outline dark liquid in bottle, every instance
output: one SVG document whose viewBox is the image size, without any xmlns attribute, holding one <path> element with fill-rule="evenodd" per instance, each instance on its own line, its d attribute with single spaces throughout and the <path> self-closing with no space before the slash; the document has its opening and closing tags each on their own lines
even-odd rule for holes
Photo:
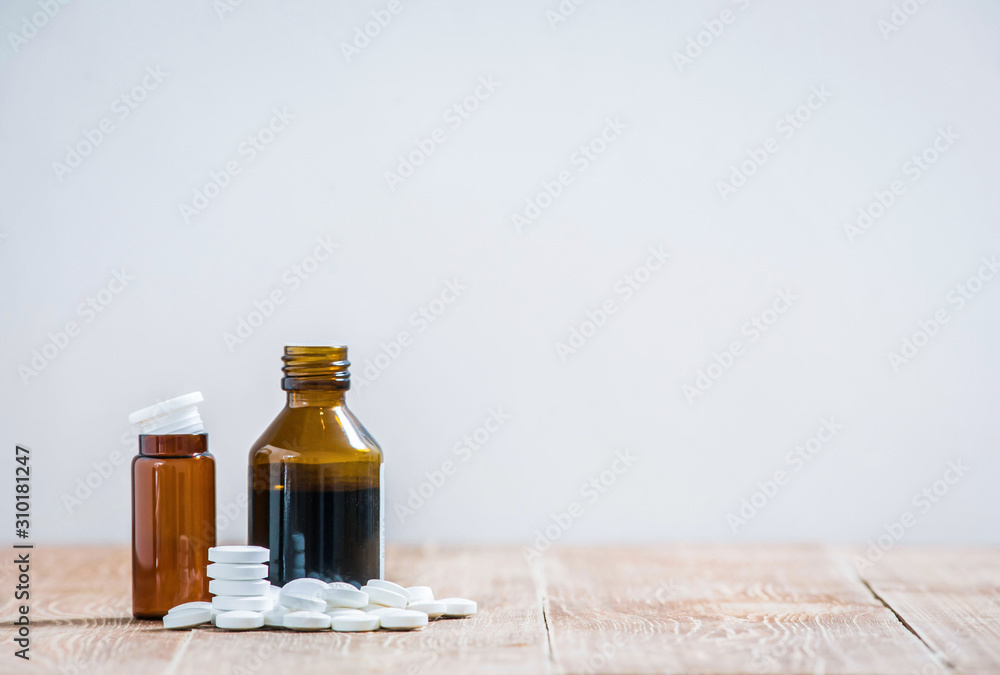
<svg viewBox="0 0 1000 675">
<path fill-rule="evenodd" d="M 370 579 L 379 577 L 380 558 L 380 519 L 379 488 L 308 490 L 296 490 L 294 477 L 286 474 L 284 484 L 253 489 L 250 538 L 252 544 L 270 548 L 269 581 L 280 586 L 294 579 L 305 577 L 317 578 L 327 582 L 342 581 L 360 587 Z"/>
</svg>

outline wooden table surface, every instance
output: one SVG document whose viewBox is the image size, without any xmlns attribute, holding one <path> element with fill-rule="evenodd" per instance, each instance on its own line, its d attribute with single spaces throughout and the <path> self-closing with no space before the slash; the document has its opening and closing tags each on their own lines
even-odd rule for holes
<svg viewBox="0 0 1000 675">
<path fill-rule="evenodd" d="M 556 547 L 529 563 L 516 546 L 389 548 L 386 576 L 408 585 L 432 585 L 438 596 L 455 595 L 478 600 L 480 611 L 473 619 L 438 621 L 415 633 L 299 633 L 271 630 L 226 633 L 208 626 L 188 631 L 164 631 L 158 623 L 130 619 L 129 555 L 124 548 L 36 548 L 32 551 L 31 664 L 14 657 L 13 554 L 0 563 L 0 673 L 250 674 L 379 673 L 407 675 L 467 673 L 901 673 L 1000 673 L 1000 549 L 895 549 L 859 572 L 855 551 L 818 545 L 735 545 L 679 544 L 641 547 Z"/>
</svg>

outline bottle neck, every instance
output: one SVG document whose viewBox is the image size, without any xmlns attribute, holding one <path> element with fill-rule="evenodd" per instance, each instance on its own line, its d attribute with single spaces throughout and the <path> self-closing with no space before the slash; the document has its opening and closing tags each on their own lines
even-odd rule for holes
<svg viewBox="0 0 1000 675">
<path fill-rule="evenodd" d="M 312 407 L 320 407 L 327 408 L 346 406 L 346 390 L 290 390 L 286 392 L 287 394 L 287 407 L 291 408 Z"/>
<path fill-rule="evenodd" d="M 146 456 L 192 457 L 196 455 L 208 453 L 208 436 L 205 432 L 197 434 L 185 434 L 139 435 L 139 454 Z"/>
<path fill-rule="evenodd" d="M 283 365 L 282 388 L 288 391 L 330 391 L 347 390 L 350 386 L 350 363 L 347 359 L 347 346 L 286 346 L 282 357 Z"/>
</svg>

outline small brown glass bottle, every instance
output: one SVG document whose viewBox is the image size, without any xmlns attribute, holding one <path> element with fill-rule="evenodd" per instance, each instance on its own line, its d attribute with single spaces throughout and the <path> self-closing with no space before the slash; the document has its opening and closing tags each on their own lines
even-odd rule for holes
<svg viewBox="0 0 1000 675">
<path fill-rule="evenodd" d="M 195 405 L 203 399 L 198 391 L 134 413 L 129 420 L 140 425 L 139 439 L 139 454 L 132 461 L 132 598 L 133 616 L 142 619 L 162 618 L 170 608 L 185 602 L 211 600 L 206 573 L 208 549 L 216 544 L 215 491 L 215 462 L 208 450 L 208 441 Z"/>
<path fill-rule="evenodd" d="M 286 346 L 284 356 L 282 387 L 287 393 L 287 404 L 249 451 L 249 543 L 270 549 L 269 581 L 280 586 L 293 579 L 305 577 L 363 585 L 369 579 L 382 577 L 383 549 L 381 492 L 383 457 L 379 446 L 346 405 L 345 395 L 350 386 L 349 363 L 345 346 Z"/>
</svg>

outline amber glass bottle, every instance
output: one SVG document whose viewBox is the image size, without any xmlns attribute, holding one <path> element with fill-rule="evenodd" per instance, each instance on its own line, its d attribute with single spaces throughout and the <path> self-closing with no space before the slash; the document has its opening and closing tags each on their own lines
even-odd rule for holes
<svg viewBox="0 0 1000 675">
<path fill-rule="evenodd" d="M 282 387 L 287 393 L 287 404 L 252 447 L 249 459 L 249 543 L 270 549 L 269 576 L 271 583 L 282 585 L 293 579 L 305 577 L 363 585 L 369 579 L 382 577 L 383 547 L 381 494 L 383 457 L 379 446 L 346 405 L 345 395 L 350 386 L 349 363 L 345 346 L 286 346 L 284 356 Z"/>
<path fill-rule="evenodd" d="M 133 616 L 142 619 L 162 618 L 170 608 L 185 602 L 210 600 L 206 571 L 208 549 L 216 544 L 215 483 L 215 462 L 208 450 L 208 440 L 194 404 L 202 400 L 200 392 L 174 399 L 133 414 L 129 419 L 148 432 L 139 436 L 139 453 L 132 461 L 132 596 Z"/>
</svg>

